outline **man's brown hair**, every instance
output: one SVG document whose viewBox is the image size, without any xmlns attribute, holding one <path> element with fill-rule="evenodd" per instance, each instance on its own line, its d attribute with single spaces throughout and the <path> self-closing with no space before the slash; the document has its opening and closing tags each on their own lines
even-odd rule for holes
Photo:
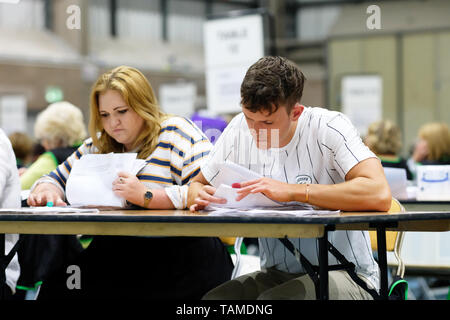
<svg viewBox="0 0 450 320">
<path fill-rule="evenodd" d="M 248 69 L 241 85 L 241 105 L 252 112 L 266 111 L 270 114 L 276 111 L 281 106 L 285 106 L 286 110 L 289 114 L 293 106 L 301 100 L 305 78 L 303 74 L 296 64 L 285 58 L 278 56 L 268 56 L 260 59 Z"/>
</svg>

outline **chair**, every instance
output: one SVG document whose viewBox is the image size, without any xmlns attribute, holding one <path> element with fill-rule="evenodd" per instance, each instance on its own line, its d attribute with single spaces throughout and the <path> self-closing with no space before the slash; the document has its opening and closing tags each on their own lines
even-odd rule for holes
<svg viewBox="0 0 450 320">
<path fill-rule="evenodd" d="M 397 260 L 398 264 L 396 276 L 403 278 L 405 270 L 405 265 L 401 257 L 401 250 L 403 242 L 404 236 L 404 232 L 388 231 L 386 233 L 386 250 L 389 252 L 393 252 Z M 405 212 L 405 209 L 396 198 L 392 198 L 391 206 L 388 213 L 392 213 Z M 377 251 L 377 236 L 376 231 L 369 231 L 371 242 L 371 246 L 373 251 Z"/>
<path fill-rule="evenodd" d="M 391 252 L 393 251 L 398 263 L 396 274 L 394 276 L 388 292 L 389 298 L 391 300 L 407 300 L 408 296 L 408 282 L 403 279 L 405 270 L 405 265 L 401 257 L 401 252 L 404 236 L 404 232 L 400 232 L 386 231 L 386 251 Z M 388 213 L 398 213 L 405 212 L 404 208 L 396 198 L 392 198 L 391 206 Z M 377 235 L 376 231 L 369 231 L 371 242 L 372 250 L 377 252 Z"/>
</svg>

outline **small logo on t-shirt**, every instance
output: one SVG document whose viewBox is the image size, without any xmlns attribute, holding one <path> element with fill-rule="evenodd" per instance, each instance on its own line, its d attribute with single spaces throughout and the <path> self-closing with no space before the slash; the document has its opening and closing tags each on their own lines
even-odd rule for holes
<svg viewBox="0 0 450 320">
<path fill-rule="evenodd" d="M 312 178 L 310 176 L 306 175 L 298 175 L 296 178 L 297 185 L 298 184 L 308 184 L 312 183 Z"/>
</svg>

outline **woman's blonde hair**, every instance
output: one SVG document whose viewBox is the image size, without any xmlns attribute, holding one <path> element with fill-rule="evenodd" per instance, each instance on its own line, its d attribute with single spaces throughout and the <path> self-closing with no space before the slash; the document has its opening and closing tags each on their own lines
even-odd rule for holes
<svg viewBox="0 0 450 320">
<path fill-rule="evenodd" d="M 146 159 L 153 152 L 156 147 L 157 139 L 161 129 L 161 122 L 167 118 L 167 115 L 160 110 L 155 94 L 149 82 L 143 74 L 138 70 L 134 68 L 126 66 L 119 66 L 101 75 L 92 88 L 90 99 L 90 112 L 89 131 L 93 140 L 93 144 L 97 147 L 100 153 L 119 152 L 123 152 L 123 145 L 119 143 L 106 133 L 103 127 L 99 111 L 99 96 L 109 90 L 115 90 L 120 94 L 128 106 L 134 110 L 140 117 L 144 119 L 144 129 L 139 135 L 131 148 L 141 147 L 138 153 L 138 158 Z"/>
<path fill-rule="evenodd" d="M 69 146 L 73 146 L 81 142 L 85 139 L 87 134 L 82 111 L 74 105 L 66 101 L 62 101 L 51 104 L 45 109 L 38 114 L 34 128 L 35 137 L 40 140 L 46 139 L 53 145 L 64 147 Z"/>
<path fill-rule="evenodd" d="M 426 160 L 431 161 L 439 161 L 446 157 L 450 157 L 450 130 L 446 123 L 432 122 L 433 123 L 428 123 L 422 126 L 419 131 L 419 137 L 427 142 L 428 150 L 429 152 Z"/>
<path fill-rule="evenodd" d="M 396 155 L 399 153 L 402 146 L 401 137 L 401 132 L 397 125 L 389 120 L 382 120 L 370 124 L 365 141 L 366 145 L 377 155 Z"/>
</svg>

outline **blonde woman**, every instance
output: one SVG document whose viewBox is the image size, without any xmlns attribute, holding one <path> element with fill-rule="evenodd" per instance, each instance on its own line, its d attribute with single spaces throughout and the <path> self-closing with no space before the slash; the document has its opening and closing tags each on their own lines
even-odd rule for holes
<svg viewBox="0 0 450 320">
<path fill-rule="evenodd" d="M 423 164 L 450 164 L 450 131 L 448 125 L 444 123 L 433 122 L 423 125 L 420 129 L 418 135 L 418 140 L 413 155 L 414 162 L 419 162 Z"/>
<path fill-rule="evenodd" d="M 402 143 L 401 132 L 398 126 L 390 120 L 383 120 L 381 121 L 377 121 L 370 124 L 364 142 L 380 159 L 383 167 L 387 167 L 402 168 L 406 170 L 408 180 L 413 180 L 412 174 L 408 168 L 406 160 L 399 155 L 402 147 Z"/>
<path fill-rule="evenodd" d="M 135 68 L 120 66 L 100 76 L 92 89 L 91 95 L 89 132 L 91 136 L 74 154 L 48 176 L 37 181 L 28 200 L 29 205 L 45 205 L 50 201 L 57 205 L 65 205 L 65 183 L 76 160 L 89 153 L 136 152 L 139 159 L 146 159 L 147 165 L 135 176 L 121 172 L 111 187 L 116 194 L 124 198 L 131 204 L 147 209 L 184 209 L 187 204 L 187 186 L 198 173 L 201 161 L 209 152 L 211 144 L 200 130 L 189 120 L 179 117 L 166 115 L 160 110 L 151 85 L 142 73 Z M 181 298 L 198 299 L 208 290 L 230 278 L 233 266 L 229 255 L 219 238 L 145 237 L 130 237 L 96 236 L 88 247 L 74 263 L 83 271 L 81 290 L 68 290 L 65 284 L 67 279 L 66 269 L 62 270 L 42 286 L 40 298 L 64 297 L 87 298 L 145 298 L 154 299 Z"/>
<path fill-rule="evenodd" d="M 53 170 L 59 165 L 79 147 L 84 139 L 87 137 L 87 133 L 82 112 L 79 108 L 68 102 L 64 101 L 51 104 L 44 110 L 38 114 L 34 128 L 35 136 L 40 142 L 46 151 L 20 176 L 22 190 L 26 190 L 30 189 L 34 182 L 45 174 L 47 174 Z"/>
</svg>

